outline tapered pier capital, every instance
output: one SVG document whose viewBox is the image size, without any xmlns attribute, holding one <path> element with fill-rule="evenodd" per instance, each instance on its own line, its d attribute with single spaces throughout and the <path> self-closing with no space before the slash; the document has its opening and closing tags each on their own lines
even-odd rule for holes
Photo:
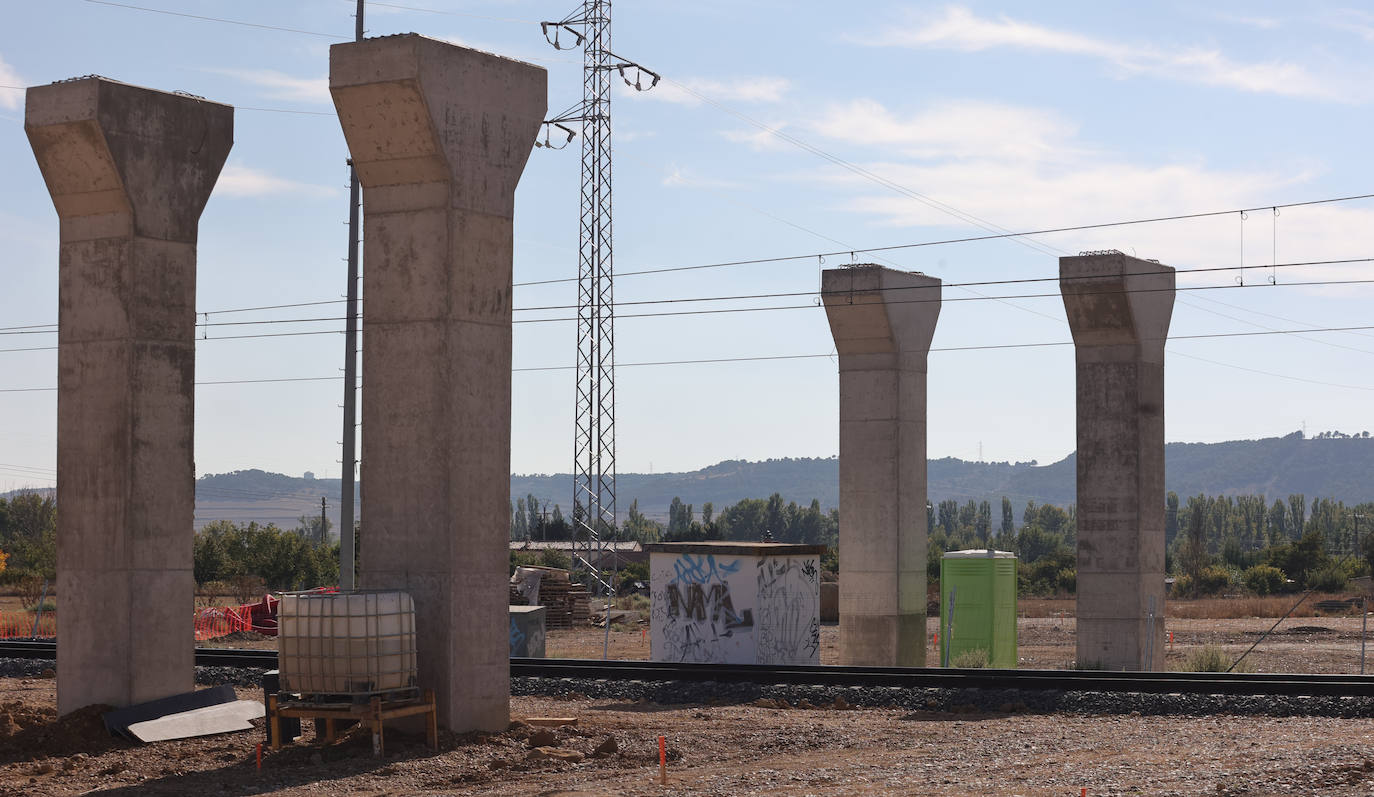
<svg viewBox="0 0 1374 797">
<path fill-rule="evenodd" d="M 1156 261 L 1139 259 L 1119 252 L 1060 257 L 1060 287 L 1075 346 L 1081 352 L 1088 348 L 1107 347 L 1119 348 L 1120 357 L 1140 357 L 1149 362 L 1162 363 L 1175 295 L 1175 270 Z"/>
<path fill-rule="evenodd" d="M 822 298 L 838 354 L 875 354 L 913 351 L 926 352 L 932 340 L 941 304 L 942 282 L 934 277 L 876 266 L 849 267 L 822 271 Z"/>
<path fill-rule="evenodd" d="M 513 195 L 547 110 L 547 72 L 527 63 L 412 34 L 405 34 L 334 45 L 330 51 L 330 89 L 361 185 L 373 191 L 367 197 L 370 210 L 429 206 L 447 200 L 453 207 L 506 216 L 513 214 Z M 450 190 L 385 192 L 377 188 L 451 182 Z"/>
<path fill-rule="evenodd" d="M 117 236 L 120 224 L 131 224 L 133 235 L 160 240 L 195 243 L 199 219 L 233 143 L 233 107 L 189 95 L 159 91 L 97 77 L 87 77 L 27 89 L 24 127 L 64 229 L 63 240 L 73 240 L 69 221 L 86 218 L 91 222 L 81 226 L 93 237 Z"/>
</svg>

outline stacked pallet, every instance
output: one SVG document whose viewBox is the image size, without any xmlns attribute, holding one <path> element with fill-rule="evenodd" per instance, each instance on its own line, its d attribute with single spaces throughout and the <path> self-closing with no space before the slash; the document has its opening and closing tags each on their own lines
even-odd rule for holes
<svg viewBox="0 0 1374 797">
<path fill-rule="evenodd" d="M 528 566 L 528 569 L 542 570 L 543 576 L 539 589 L 539 603 L 546 607 L 546 628 L 552 629 L 584 626 L 589 623 L 589 593 L 583 585 L 572 583 L 568 570 L 550 567 Z"/>
</svg>

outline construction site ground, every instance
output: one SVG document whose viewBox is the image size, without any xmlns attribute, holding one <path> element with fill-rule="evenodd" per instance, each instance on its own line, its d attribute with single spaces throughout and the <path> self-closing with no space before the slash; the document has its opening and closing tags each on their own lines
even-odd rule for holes
<svg viewBox="0 0 1374 797">
<path fill-rule="evenodd" d="M 775 794 L 796 795 L 918 794 L 1076 795 L 1087 794 L 1349 795 L 1374 793 L 1374 718 L 1227 715 L 1037 714 L 1018 711 L 955 713 L 836 705 L 793 707 L 774 703 L 665 705 L 581 696 L 511 698 L 512 717 L 576 717 L 578 725 L 546 732 L 518 722 L 501 734 L 442 735 L 439 753 L 428 750 L 422 737 L 388 732 L 386 758 L 373 758 L 370 737 L 363 732 L 327 747 L 318 744 L 307 722 L 302 740 L 278 753 L 264 750 L 261 770 L 256 757 L 261 731 L 137 746 L 106 735 L 94 708 L 57 720 L 52 678 L 0 678 L 0 796 L 81 794 L 228 795 L 248 794 L 695 795 Z M 1289 618 L 1251 657 L 1263 671 L 1358 672 L 1361 617 L 1356 615 Z M 1059 668 L 1072 663 L 1074 621 L 1070 602 L 1034 607 L 1037 615 L 1020 619 L 1021 666 Z M 1237 655 L 1273 624 L 1276 618 L 1168 619 L 1175 643 L 1167 658 L 1176 668 L 1190 651 L 1211 643 Z M 605 629 L 586 627 L 548 633 L 549 656 L 599 658 Z M 612 628 L 610 653 L 617 658 L 648 658 L 649 646 L 641 625 Z M 838 662 L 838 627 L 821 627 L 822 663 Z M 666 737 L 669 784 L 659 784 L 658 736 Z M 234 646 L 272 647 L 273 639 L 234 639 Z M 240 698 L 260 700 L 260 689 L 239 689 Z"/>
<path fill-rule="evenodd" d="M 1361 617 L 1357 614 L 1288 618 L 1244 660 L 1247 666 L 1265 672 L 1360 673 Z M 1275 624 L 1276 617 L 1215 619 L 1166 619 L 1165 626 L 1174 641 L 1165 650 L 1166 669 L 1182 669 L 1190 653 L 1207 645 L 1219 647 L 1234 660 Z M 1041 617 L 1021 617 L 1018 622 L 1018 658 L 1020 667 L 1034 669 L 1074 669 L 1076 620 L 1073 616 L 1056 615 Z M 608 639 L 603 627 L 547 631 L 546 656 L 553 658 L 601 658 Z M 646 625 L 614 626 L 609 636 L 609 658 L 649 660 L 650 648 Z M 830 623 L 820 628 L 820 664 L 839 664 L 839 627 Z M 934 639 L 939 621 L 931 618 L 927 630 L 927 661 L 933 665 L 938 662 Z M 1374 621 L 1371 625 L 1367 667 L 1374 674 Z"/>
<path fill-rule="evenodd" d="M 387 736 L 387 757 L 374 759 L 366 734 L 326 747 L 315 746 L 308 727 L 304 741 L 276 753 L 265 752 L 260 770 L 255 757 L 261 731 L 137 746 L 105 737 L 97 712 L 81 712 L 60 721 L 54 719 L 54 682 L 49 679 L 0 679 L 0 795 L 216 795 L 267 794 L 296 795 L 741 795 L 982 794 L 1015 795 L 1143 794 L 1162 795 L 1365 795 L 1374 787 L 1374 720 L 1306 717 L 954 714 L 891 709 L 795 708 L 707 704 L 666 706 L 610 700 L 513 698 L 514 717 L 575 717 L 578 723 L 532 739 L 539 729 L 517 723 L 501 734 L 443 735 L 439 753 L 428 751 L 421 737 Z M 658 736 L 666 737 L 668 786 L 659 784 Z M 239 695 L 252 699 L 259 693 L 245 688 Z"/>
</svg>

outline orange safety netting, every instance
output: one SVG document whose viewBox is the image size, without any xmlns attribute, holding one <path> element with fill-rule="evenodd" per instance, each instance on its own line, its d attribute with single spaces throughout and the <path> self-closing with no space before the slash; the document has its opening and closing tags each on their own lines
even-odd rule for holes
<svg viewBox="0 0 1374 797">
<path fill-rule="evenodd" d="M 37 631 L 35 635 L 35 615 L 26 611 L 2 611 L 0 615 L 0 639 L 7 639 L 41 637 L 55 638 L 57 620 L 55 612 L 45 612 L 38 618 Z"/>
</svg>

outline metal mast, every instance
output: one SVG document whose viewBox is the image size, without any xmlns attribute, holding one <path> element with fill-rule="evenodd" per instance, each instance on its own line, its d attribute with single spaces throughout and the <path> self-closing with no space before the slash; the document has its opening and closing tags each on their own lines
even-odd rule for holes
<svg viewBox="0 0 1374 797">
<path fill-rule="evenodd" d="M 354 487 L 356 462 L 357 362 L 358 240 L 360 193 L 359 177 L 349 158 L 350 182 L 349 238 L 348 252 L 344 379 L 345 383 L 342 441 L 340 549 L 340 589 L 351 590 L 355 587 Z M 364 18 L 365 0 L 357 0 L 355 19 L 355 42 L 364 39 Z"/>
<path fill-rule="evenodd" d="M 584 48 L 583 101 L 545 123 L 545 138 L 535 145 L 559 149 L 567 146 L 575 134 L 570 124 L 581 123 L 582 145 L 579 239 L 577 344 L 575 387 L 573 516 L 574 536 L 574 567 L 588 572 L 593 586 L 611 596 L 613 588 L 598 572 L 608 566 L 615 572 L 615 551 L 607 542 L 616 533 L 614 341 L 611 126 L 610 113 L 611 71 L 617 71 L 626 84 L 641 91 L 654 87 L 660 76 L 615 54 L 610 49 L 610 0 L 584 0 L 582 7 L 561 21 L 540 23 L 546 39 L 557 49 Z M 550 137 L 555 128 L 567 137 L 555 145 Z M 565 47 L 559 35 L 575 36 L 575 41 Z M 627 69 L 636 71 L 633 83 L 626 74 Z M 645 74 L 652 78 L 647 87 L 642 83 Z"/>
</svg>

